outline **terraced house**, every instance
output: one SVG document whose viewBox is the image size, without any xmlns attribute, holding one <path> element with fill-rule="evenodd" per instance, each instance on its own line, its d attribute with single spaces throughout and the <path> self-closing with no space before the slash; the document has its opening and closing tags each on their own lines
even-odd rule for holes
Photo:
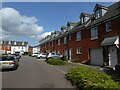
<svg viewBox="0 0 120 90">
<path fill-rule="evenodd" d="M 41 52 L 49 52 L 54 51 L 58 52 L 63 55 L 68 57 L 68 60 L 74 61 L 75 60 L 79 60 L 80 62 L 81 63 L 88 62 L 93 65 L 98 65 L 102 66 L 107 65 L 115 65 L 118 63 L 120 63 L 120 45 L 119 41 L 120 35 L 120 2 L 117 2 L 112 5 L 108 7 L 98 4 L 97 3 L 93 10 L 93 14 L 90 14 L 82 12 L 80 15 L 80 21 L 79 21 L 76 23 L 68 22 L 66 26 L 62 26 L 61 28 L 61 32 L 56 32 L 56 31 L 49 36 L 48 36 L 40 41 L 40 44 Z"/>
<path fill-rule="evenodd" d="M 20 52 L 22 55 L 24 52 L 28 52 L 28 47 L 29 49 L 28 42 L 18 41 L 2 41 L 1 39 L 0 44 L 0 53 L 10 54 L 8 53 L 12 54 L 16 52 Z"/>
</svg>

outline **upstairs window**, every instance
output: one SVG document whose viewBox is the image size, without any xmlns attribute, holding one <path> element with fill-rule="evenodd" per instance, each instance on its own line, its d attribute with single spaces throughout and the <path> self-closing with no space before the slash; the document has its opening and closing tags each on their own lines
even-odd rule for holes
<svg viewBox="0 0 120 90">
<path fill-rule="evenodd" d="M 95 27 L 91 29 L 91 40 L 98 39 L 98 29 L 99 28 Z"/>
<path fill-rule="evenodd" d="M 52 48 L 54 46 L 54 42 L 52 40 Z"/>
<path fill-rule="evenodd" d="M 97 10 L 95 14 L 96 14 L 96 19 L 99 19 L 102 15 L 102 14 L 101 10 Z"/>
<path fill-rule="evenodd" d="M 81 22 L 83 25 L 84 21 L 84 17 L 81 18 Z"/>
<path fill-rule="evenodd" d="M 0 44 L 3 44 L 3 41 L 0 41 Z"/>
<path fill-rule="evenodd" d="M 67 37 L 64 37 L 64 44 L 67 44 Z"/>
<path fill-rule="evenodd" d="M 82 51 L 81 47 L 78 47 L 77 50 L 77 54 L 82 54 Z"/>
<path fill-rule="evenodd" d="M 69 40 L 71 40 L 71 34 L 69 34 Z"/>
<path fill-rule="evenodd" d="M 9 41 L 9 44 L 11 44 L 11 41 Z"/>
<path fill-rule="evenodd" d="M 10 46 L 8 46 L 8 49 L 10 49 Z"/>
<path fill-rule="evenodd" d="M 112 31 L 111 30 L 111 21 L 110 21 L 106 23 L 106 32 Z"/>
<path fill-rule="evenodd" d="M 60 39 L 58 39 L 58 46 L 60 46 Z"/>
<path fill-rule="evenodd" d="M 16 42 L 14 42 L 14 45 L 16 45 Z"/>
<path fill-rule="evenodd" d="M 77 32 L 76 35 L 76 41 L 80 41 L 81 39 L 81 32 Z"/>
</svg>

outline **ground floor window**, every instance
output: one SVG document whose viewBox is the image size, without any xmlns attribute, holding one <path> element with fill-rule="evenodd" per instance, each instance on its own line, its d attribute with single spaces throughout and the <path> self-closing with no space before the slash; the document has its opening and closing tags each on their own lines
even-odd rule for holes
<svg viewBox="0 0 120 90">
<path fill-rule="evenodd" d="M 77 49 L 77 54 L 82 54 L 82 49 L 83 48 L 79 47 Z"/>
</svg>

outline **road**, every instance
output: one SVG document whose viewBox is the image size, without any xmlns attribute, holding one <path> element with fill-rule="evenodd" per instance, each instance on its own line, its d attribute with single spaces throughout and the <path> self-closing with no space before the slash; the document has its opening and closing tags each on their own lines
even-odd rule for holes
<svg viewBox="0 0 120 90">
<path fill-rule="evenodd" d="M 52 66 L 49 65 L 44 62 L 46 61 L 41 60 L 37 60 L 37 59 L 33 57 L 23 56 L 20 60 L 20 65 L 17 70 L 13 71 L 4 71 L 2 74 L 2 87 L 5 88 L 74 88 L 68 80 L 66 80 L 65 74 L 56 69 Z"/>
</svg>

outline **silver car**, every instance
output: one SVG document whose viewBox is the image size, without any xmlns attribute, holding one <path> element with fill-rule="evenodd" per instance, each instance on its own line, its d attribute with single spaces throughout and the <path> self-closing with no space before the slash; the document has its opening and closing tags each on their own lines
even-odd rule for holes
<svg viewBox="0 0 120 90">
<path fill-rule="evenodd" d="M 50 58 L 61 59 L 61 55 L 60 54 L 55 52 L 52 52 L 48 54 L 47 59 L 48 60 Z"/>
<path fill-rule="evenodd" d="M 39 54 L 38 54 L 37 58 L 40 59 L 46 59 L 47 55 L 47 53 L 41 53 Z"/>
<path fill-rule="evenodd" d="M 17 69 L 17 68 L 19 65 L 18 59 L 17 61 L 14 56 L 6 56 L 8 55 L 0 57 L 0 70 L 5 69 Z"/>
</svg>

